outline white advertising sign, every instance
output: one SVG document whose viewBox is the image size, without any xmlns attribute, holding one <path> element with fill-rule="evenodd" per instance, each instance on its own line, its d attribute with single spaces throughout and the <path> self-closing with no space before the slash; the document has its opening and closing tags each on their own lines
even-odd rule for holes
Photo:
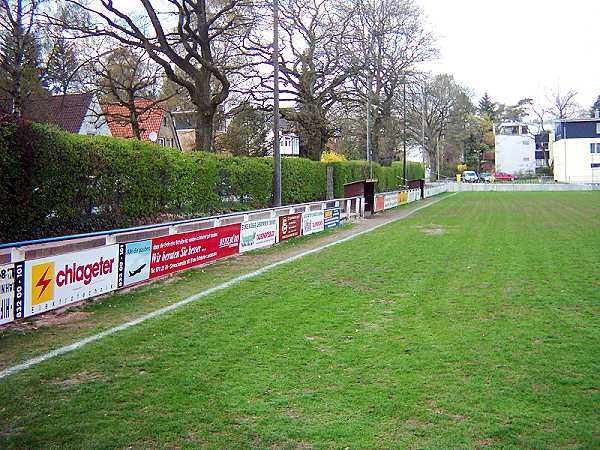
<svg viewBox="0 0 600 450">
<path fill-rule="evenodd" d="M 398 197 L 397 193 L 392 193 L 388 194 L 384 194 L 384 209 L 389 209 L 398 206 Z"/>
<path fill-rule="evenodd" d="M 303 235 L 307 235 L 322 231 L 324 230 L 324 214 L 323 210 L 318 211 L 307 212 L 303 213 Z"/>
<path fill-rule="evenodd" d="M 14 320 L 14 312 L 13 308 L 14 298 L 14 267 L 13 263 L 8 265 L 0 265 L 0 325 L 3 324 L 8 323 Z"/>
<path fill-rule="evenodd" d="M 267 219 L 263 220 L 245 222 L 241 224 L 240 233 L 240 242 L 239 249 L 240 253 L 248 251 L 271 246 L 275 244 L 277 235 L 278 219 Z"/>
<path fill-rule="evenodd" d="M 117 288 L 118 270 L 118 244 L 79 252 L 33 260 L 25 262 L 25 285 L 24 318 L 112 291 Z"/>
</svg>

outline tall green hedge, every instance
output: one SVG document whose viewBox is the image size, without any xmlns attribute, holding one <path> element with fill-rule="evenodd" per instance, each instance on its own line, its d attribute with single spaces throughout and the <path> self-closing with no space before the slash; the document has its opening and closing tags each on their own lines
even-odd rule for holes
<svg viewBox="0 0 600 450">
<path fill-rule="evenodd" d="M 137 141 L 94 136 L 73 135 L 46 125 L 19 123 L 4 119 L 0 125 L 0 241 L 4 242 L 141 224 L 177 216 L 200 215 L 226 211 L 265 208 L 271 204 L 273 167 L 271 158 L 230 157 L 199 152 L 185 153 Z M 291 204 L 325 199 L 327 186 L 327 164 L 300 158 L 282 158 L 282 190 L 284 203 Z M 343 197 L 343 184 L 369 177 L 368 164 L 363 161 L 333 162 L 335 197 Z M 379 180 L 378 191 L 397 189 L 402 173 L 402 165 L 394 163 L 390 168 L 374 164 L 374 177 Z M 422 166 L 411 164 L 408 168 L 409 178 L 422 177 Z"/>
</svg>

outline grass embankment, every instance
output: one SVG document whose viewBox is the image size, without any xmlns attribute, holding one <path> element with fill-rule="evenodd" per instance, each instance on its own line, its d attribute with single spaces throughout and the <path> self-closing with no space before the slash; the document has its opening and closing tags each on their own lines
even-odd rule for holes
<svg viewBox="0 0 600 450">
<path fill-rule="evenodd" d="M 600 199 L 599 193 L 464 193 L 451 197 L 409 218 L 252 279 L 186 307 L 0 381 L 0 448 L 346 448 L 598 448 L 600 441 Z M 179 297 L 182 289 L 204 275 L 196 270 L 184 280 L 161 287 L 163 298 Z M 148 294 L 143 290 L 126 295 L 143 297 Z"/>
</svg>

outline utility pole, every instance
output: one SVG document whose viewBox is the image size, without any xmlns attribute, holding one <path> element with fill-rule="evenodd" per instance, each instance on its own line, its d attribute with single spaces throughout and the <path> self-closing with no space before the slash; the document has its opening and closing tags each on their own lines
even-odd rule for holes
<svg viewBox="0 0 600 450">
<path fill-rule="evenodd" d="M 403 84 L 403 185 L 407 187 L 407 150 L 406 141 L 407 137 L 406 134 L 407 128 L 406 111 L 406 78 L 404 75 Z"/>
<path fill-rule="evenodd" d="M 273 156 L 274 158 L 273 197 L 273 206 L 282 206 L 281 177 L 281 164 L 279 122 L 279 32 L 278 27 L 279 5 L 278 0 L 273 0 L 273 65 L 274 81 L 273 90 L 274 94 L 273 115 L 274 152 Z"/>
<path fill-rule="evenodd" d="M 372 145 L 371 140 L 371 100 L 372 78 L 372 74 L 370 69 L 368 74 L 367 99 L 367 159 L 369 167 L 369 178 L 373 180 L 373 170 L 371 148 Z"/>
</svg>

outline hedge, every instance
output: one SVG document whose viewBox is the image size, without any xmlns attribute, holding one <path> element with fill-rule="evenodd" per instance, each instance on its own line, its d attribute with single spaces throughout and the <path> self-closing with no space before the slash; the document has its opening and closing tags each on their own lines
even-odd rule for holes
<svg viewBox="0 0 600 450">
<path fill-rule="evenodd" d="M 271 202 L 273 166 L 271 158 L 230 157 L 199 152 L 186 153 L 141 142 L 107 137 L 74 135 L 46 125 L 19 123 L 4 118 L 0 124 L 0 241 L 4 242 L 150 223 L 168 218 L 269 207 Z M 300 158 L 282 158 L 282 190 L 284 204 L 323 200 L 326 196 L 327 164 Z M 333 162 L 335 197 L 343 197 L 343 184 L 368 177 L 368 167 L 365 161 Z M 403 165 L 394 163 L 390 168 L 374 164 L 374 176 L 379 179 L 378 191 L 392 190 L 398 187 Z M 408 169 L 411 178 L 422 177 L 422 166 L 411 164 Z"/>
</svg>

